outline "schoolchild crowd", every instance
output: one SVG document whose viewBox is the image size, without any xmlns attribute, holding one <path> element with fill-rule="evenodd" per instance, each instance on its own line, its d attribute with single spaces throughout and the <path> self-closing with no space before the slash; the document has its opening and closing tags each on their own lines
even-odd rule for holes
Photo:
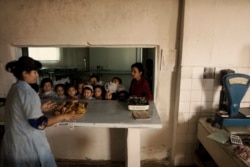
<svg viewBox="0 0 250 167">
<path fill-rule="evenodd" d="M 89 77 L 89 81 L 83 82 L 85 81 L 81 81 L 76 84 L 76 85 L 69 83 L 64 83 L 66 84 L 60 83 L 54 85 L 52 80 L 49 78 L 43 78 L 40 83 L 40 85 L 34 85 L 36 84 L 31 85 L 38 93 L 39 97 L 42 99 L 70 99 L 75 100 L 79 99 L 94 100 L 123 100 L 127 98 L 128 98 L 128 93 L 125 88 L 122 84 L 122 79 L 118 77 L 113 77 L 111 81 L 105 84 L 100 80 L 98 76 L 94 75 L 93 75 Z"/>
<path fill-rule="evenodd" d="M 40 83 L 38 91 L 37 89 L 38 85 L 31 85 L 38 92 L 40 99 L 70 99 L 75 100 L 79 99 L 94 100 L 126 100 L 130 96 L 144 97 L 149 100 L 153 100 L 153 96 L 148 81 L 143 76 L 144 71 L 142 63 L 134 63 L 131 67 L 131 74 L 132 78 L 130 86 L 129 91 L 126 90 L 122 82 L 121 78 L 116 76 L 112 78 L 110 82 L 103 83 L 97 75 L 91 75 L 88 81 L 79 81 L 76 85 L 69 83 L 58 83 L 55 85 L 53 85 L 53 81 L 49 78 L 43 78 Z"/>
</svg>

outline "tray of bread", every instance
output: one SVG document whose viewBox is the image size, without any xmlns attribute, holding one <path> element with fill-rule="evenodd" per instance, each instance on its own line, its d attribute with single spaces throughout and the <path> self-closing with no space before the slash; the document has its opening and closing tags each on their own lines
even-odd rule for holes
<svg viewBox="0 0 250 167">
<path fill-rule="evenodd" d="M 149 108 L 149 104 L 148 100 L 144 97 L 129 97 L 128 102 L 128 109 L 132 111 L 137 110 L 143 110 L 141 111 L 145 110 L 148 110 Z"/>
<path fill-rule="evenodd" d="M 57 106 L 54 111 L 54 114 L 56 115 L 67 114 L 65 113 L 75 112 L 77 114 L 85 114 L 87 111 L 87 105 L 88 103 L 81 101 L 77 100 L 74 100 L 70 101 L 64 101 L 58 104 L 57 105 Z"/>
</svg>

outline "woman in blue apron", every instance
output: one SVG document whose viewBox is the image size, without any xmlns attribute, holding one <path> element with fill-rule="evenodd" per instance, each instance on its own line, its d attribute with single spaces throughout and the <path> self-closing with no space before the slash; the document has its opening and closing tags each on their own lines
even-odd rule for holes
<svg viewBox="0 0 250 167">
<path fill-rule="evenodd" d="M 42 112 L 50 111 L 55 107 L 55 103 L 47 102 L 42 105 L 39 97 L 35 90 L 29 85 L 36 83 L 38 76 L 39 78 L 38 71 L 42 66 L 40 62 L 26 56 L 24 56 L 15 61 L 12 61 L 6 64 L 6 71 L 13 73 L 17 80 L 11 87 L 7 96 L 5 108 L 5 133 L 3 138 L 0 159 L 0 167 L 55 167 L 56 165 L 55 160 L 46 137 L 44 130 L 47 127 L 64 120 L 69 121 L 79 119 L 81 115 L 73 113 L 66 114 L 48 118 Z"/>
</svg>

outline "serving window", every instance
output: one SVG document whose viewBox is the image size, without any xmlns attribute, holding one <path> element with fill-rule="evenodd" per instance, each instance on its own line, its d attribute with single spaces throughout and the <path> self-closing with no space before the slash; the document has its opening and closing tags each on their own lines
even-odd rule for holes
<svg viewBox="0 0 250 167">
<path fill-rule="evenodd" d="M 81 80 L 88 80 L 90 76 L 94 74 L 99 76 L 100 79 L 104 82 L 109 82 L 114 76 L 118 76 L 121 78 L 124 85 L 126 89 L 129 89 L 131 79 L 131 65 L 136 62 L 142 62 L 144 65 L 144 76 L 147 77 L 151 86 L 152 92 L 154 92 L 155 78 L 155 64 L 157 57 L 157 47 L 89 47 L 33 47 L 22 47 L 22 56 L 29 56 L 39 61 L 44 65 L 40 72 L 40 76 L 39 81 L 43 78 L 48 77 L 54 80 L 59 80 L 68 77 L 72 83 L 76 83 Z"/>
</svg>

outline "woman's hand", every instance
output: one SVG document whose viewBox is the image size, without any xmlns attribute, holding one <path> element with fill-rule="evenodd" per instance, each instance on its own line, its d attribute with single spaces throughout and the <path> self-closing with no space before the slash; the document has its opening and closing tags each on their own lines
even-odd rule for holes
<svg viewBox="0 0 250 167">
<path fill-rule="evenodd" d="M 64 115 L 64 120 L 67 121 L 73 121 L 77 120 L 82 117 L 83 114 L 75 114 L 74 110 L 73 112 L 72 112 L 65 114 Z"/>
<path fill-rule="evenodd" d="M 52 110 L 57 106 L 56 102 L 48 101 L 44 103 L 43 103 L 41 107 L 43 112 L 47 112 Z"/>
</svg>

